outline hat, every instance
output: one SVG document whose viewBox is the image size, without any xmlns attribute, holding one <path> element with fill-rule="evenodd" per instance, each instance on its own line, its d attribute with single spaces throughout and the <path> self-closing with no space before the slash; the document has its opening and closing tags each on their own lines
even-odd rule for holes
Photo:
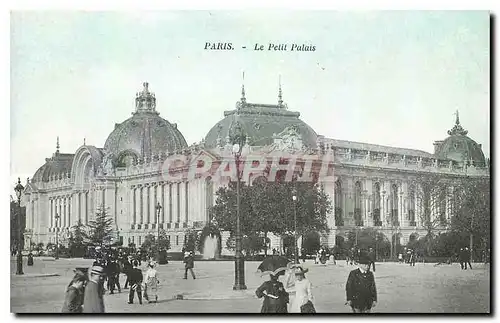
<svg viewBox="0 0 500 323">
<path fill-rule="evenodd" d="M 190 254 L 191 253 L 186 251 L 184 254 L 184 257 L 188 257 Z"/>
<path fill-rule="evenodd" d="M 294 274 L 297 275 L 301 274 L 302 275 L 308 272 L 309 270 L 308 268 L 304 269 L 303 267 L 299 266 L 295 266 L 294 269 Z"/>
<path fill-rule="evenodd" d="M 93 266 L 91 269 L 91 274 L 104 275 L 105 275 L 103 267 L 99 266 Z"/>
</svg>

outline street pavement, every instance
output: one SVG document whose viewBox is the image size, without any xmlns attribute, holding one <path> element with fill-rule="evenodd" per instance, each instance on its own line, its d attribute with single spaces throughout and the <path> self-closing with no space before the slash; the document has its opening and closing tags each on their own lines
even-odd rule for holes
<svg viewBox="0 0 500 323">
<path fill-rule="evenodd" d="M 377 263 L 375 277 L 378 293 L 378 306 L 371 312 L 384 313 L 490 313 L 490 270 L 488 265 L 480 264 L 473 264 L 474 269 L 462 271 L 459 264 L 450 265 L 418 264 L 413 268 L 406 264 L 388 263 Z M 105 298 L 106 313 L 260 313 L 262 300 L 255 297 L 255 290 L 265 279 L 256 272 L 259 262 L 245 262 L 247 291 L 233 291 L 234 275 L 234 263 L 229 261 L 199 261 L 195 263 L 196 281 L 189 276 L 187 280 L 182 279 L 184 272 L 183 262 L 173 261 L 168 264 L 159 266 L 158 271 L 160 280 L 159 303 L 138 305 L 136 298 L 134 304 L 128 304 L 128 289 L 113 295 L 106 293 Z M 74 267 L 90 267 L 93 261 L 82 259 L 65 259 L 35 258 L 35 265 L 31 267 L 24 267 L 25 277 L 15 275 L 15 259 L 11 258 L 11 313 L 59 313 L 63 305 L 66 287 L 72 277 Z M 314 303 L 318 313 L 349 313 L 350 309 L 345 306 L 345 285 L 349 271 L 357 267 L 348 265 L 343 261 L 338 261 L 336 265 L 330 263 L 326 265 L 315 264 L 309 259 L 304 266 L 310 269 L 307 275 L 313 286 Z M 60 276 L 42 277 L 33 277 L 37 274 L 57 274 Z M 173 299 L 178 295 L 182 295 L 182 300 Z M 121 276 L 121 286 L 125 281 L 125 276 Z"/>
</svg>

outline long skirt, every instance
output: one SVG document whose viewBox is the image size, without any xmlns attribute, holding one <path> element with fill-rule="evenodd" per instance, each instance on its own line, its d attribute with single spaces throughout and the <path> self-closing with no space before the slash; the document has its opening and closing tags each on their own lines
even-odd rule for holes
<svg viewBox="0 0 500 323">
<path fill-rule="evenodd" d="M 152 302 L 156 302 L 158 299 L 158 280 L 154 277 L 150 277 L 145 284 L 144 295 L 144 297 L 147 301 Z"/>
</svg>

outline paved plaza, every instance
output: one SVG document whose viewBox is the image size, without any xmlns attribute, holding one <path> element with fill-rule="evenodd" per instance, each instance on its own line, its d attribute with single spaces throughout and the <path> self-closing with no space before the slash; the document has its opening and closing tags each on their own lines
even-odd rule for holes
<svg viewBox="0 0 500 323">
<path fill-rule="evenodd" d="M 473 264 L 474 270 L 461 271 L 459 264 L 450 265 L 418 264 L 413 268 L 405 264 L 387 263 L 377 263 L 375 276 L 378 292 L 378 305 L 373 312 L 386 313 L 490 313 L 490 268 L 482 264 Z M 262 300 L 255 297 L 255 289 L 265 280 L 255 272 L 259 262 L 245 262 L 247 291 L 232 291 L 234 277 L 234 263 L 229 261 L 200 261 L 195 263 L 196 280 L 183 280 L 183 262 L 173 261 L 158 268 L 161 287 L 159 293 L 159 302 L 155 304 L 127 304 L 128 289 L 113 295 L 105 294 L 106 311 L 112 313 L 259 313 Z M 82 259 L 65 259 L 35 258 L 35 267 L 24 267 L 25 277 L 15 275 L 15 259 L 11 258 L 11 313 L 60 313 L 64 301 L 65 289 L 72 276 L 74 267 L 90 266 L 93 261 Z M 321 313 L 346 313 L 350 310 L 345 305 L 345 285 L 349 271 L 355 268 L 341 261 L 334 264 L 320 265 L 309 259 L 304 266 L 310 269 L 307 276 L 313 285 L 316 310 Z M 183 300 L 173 300 L 174 295 L 183 294 Z M 125 281 L 125 276 L 121 275 L 121 286 Z M 58 274 L 58 276 L 47 276 L 51 274 Z"/>
</svg>

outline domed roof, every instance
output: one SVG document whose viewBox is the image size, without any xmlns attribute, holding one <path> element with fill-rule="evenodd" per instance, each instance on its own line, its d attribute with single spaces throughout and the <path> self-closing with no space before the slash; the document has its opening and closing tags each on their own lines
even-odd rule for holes
<svg viewBox="0 0 500 323">
<path fill-rule="evenodd" d="M 57 146 L 56 151 L 51 158 L 46 158 L 46 163 L 39 168 L 35 173 L 31 181 L 34 183 L 48 182 L 51 177 L 55 176 L 57 179 L 61 177 L 70 177 L 72 165 L 74 154 L 65 154 L 59 153 L 59 138 L 57 138 Z"/>
<path fill-rule="evenodd" d="M 153 154 L 165 153 L 167 151 L 173 151 L 187 147 L 187 143 L 181 132 L 177 129 L 177 125 L 171 123 L 160 117 L 156 109 L 156 101 L 154 93 L 148 91 L 148 83 L 144 83 L 144 88 L 142 92 L 136 94 L 136 109 L 132 117 L 119 124 L 115 124 L 115 128 L 112 133 L 108 136 L 104 146 L 104 150 L 106 154 L 111 156 L 115 160 L 125 154 L 129 155 L 131 154 L 137 157 L 149 157 Z"/>
<path fill-rule="evenodd" d="M 242 96 L 241 100 L 237 102 L 235 110 L 224 112 L 224 118 L 211 128 L 205 139 L 205 146 L 210 148 L 218 146 L 219 141 L 224 142 L 227 136 L 230 136 L 231 130 L 237 122 L 250 140 L 247 142 L 252 146 L 264 146 L 272 144 L 274 135 L 282 132 L 288 128 L 296 129 L 302 140 L 304 146 L 310 148 L 316 147 L 317 135 L 313 129 L 299 118 L 301 113 L 287 110 L 287 105 L 283 103 L 280 89 L 278 105 L 247 103 L 244 94 L 244 88 L 242 88 Z"/>
<path fill-rule="evenodd" d="M 444 158 L 462 162 L 463 161 L 470 161 L 477 166 L 485 166 L 485 158 L 480 144 L 478 144 L 473 140 L 467 136 L 468 131 L 462 128 L 460 124 L 458 112 L 457 110 L 456 117 L 456 122 L 453 128 L 447 132 L 449 137 L 442 142 L 438 142 L 438 146 L 436 150 L 436 154 L 438 158 Z"/>
</svg>

